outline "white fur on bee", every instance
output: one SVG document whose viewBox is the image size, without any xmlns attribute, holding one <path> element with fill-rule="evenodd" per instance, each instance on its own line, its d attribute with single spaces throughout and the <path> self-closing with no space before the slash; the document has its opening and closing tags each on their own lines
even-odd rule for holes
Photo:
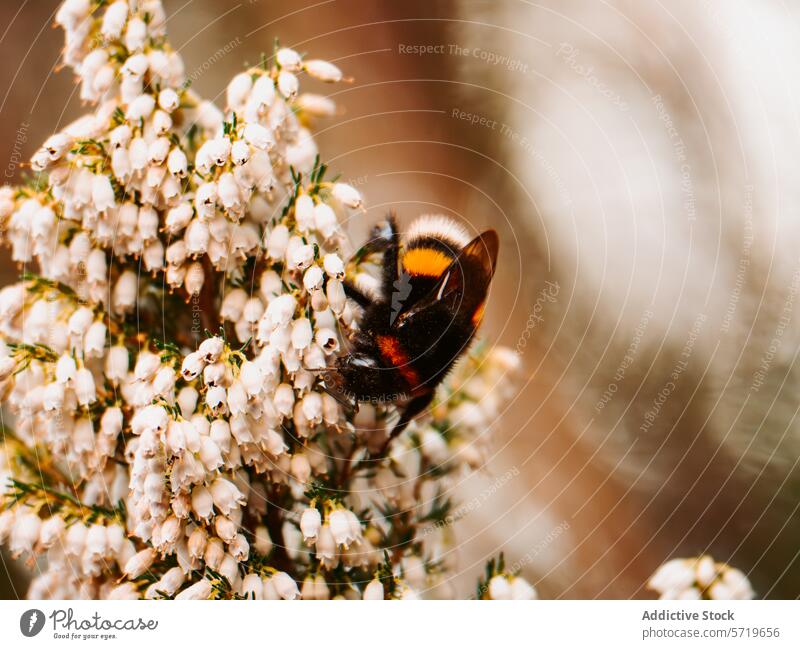
<svg viewBox="0 0 800 649">
<path fill-rule="evenodd" d="M 451 218 L 444 215 L 423 215 L 416 219 L 409 227 L 405 235 L 405 240 L 407 244 L 426 237 L 433 237 L 452 244 L 456 248 L 462 248 L 468 244 L 471 238 L 465 228 Z"/>
<path fill-rule="evenodd" d="M 381 282 L 378 278 L 366 272 L 359 272 L 354 279 L 354 284 L 357 289 L 375 301 L 381 300 L 382 296 Z"/>
</svg>

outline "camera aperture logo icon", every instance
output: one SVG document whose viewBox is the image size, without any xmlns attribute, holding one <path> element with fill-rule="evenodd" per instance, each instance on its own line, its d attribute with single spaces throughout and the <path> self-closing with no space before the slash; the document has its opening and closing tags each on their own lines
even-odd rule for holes
<svg viewBox="0 0 800 649">
<path fill-rule="evenodd" d="M 44 626 L 45 622 L 45 615 L 40 609 L 29 609 L 23 613 L 20 619 L 20 629 L 23 635 L 27 637 L 33 637 L 40 633 Z"/>
</svg>

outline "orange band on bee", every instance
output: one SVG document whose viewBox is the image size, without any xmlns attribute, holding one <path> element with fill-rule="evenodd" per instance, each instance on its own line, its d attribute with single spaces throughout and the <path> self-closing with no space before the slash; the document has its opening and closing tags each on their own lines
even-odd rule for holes
<svg viewBox="0 0 800 649">
<path fill-rule="evenodd" d="M 403 256 L 402 261 L 404 269 L 412 275 L 417 275 L 433 277 L 440 277 L 451 264 L 453 259 L 442 251 L 434 248 L 418 247 L 408 250 Z"/>
<path fill-rule="evenodd" d="M 480 303 L 478 307 L 475 310 L 472 316 L 472 323 L 476 328 L 481 322 L 484 314 L 485 308 L 485 301 Z"/>
<path fill-rule="evenodd" d="M 378 335 L 376 339 L 382 357 L 393 367 L 399 371 L 412 389 L 419 385 L 419 377 L 417 373 L 409 364 L 409 358 L 398 339 L 394 336 Z"/>
</svg>

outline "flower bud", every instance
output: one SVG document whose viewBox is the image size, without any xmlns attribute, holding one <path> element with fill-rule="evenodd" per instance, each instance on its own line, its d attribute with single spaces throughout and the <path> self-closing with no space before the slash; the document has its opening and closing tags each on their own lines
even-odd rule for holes
<svg viewBox="0 0 800 649">
<path fill-rule="evenodd" d="M 146 548 L 136 554 L 128 560 L 122 572 L 130 579 L 136 579 L 146 572 L 150 568 L 156 557 L 156 551 L 152 548 Z"/>
<path fill-rule="evenodd" d="M 309 75 L 318 79 L 324 82 L 337 82 L 341 81 L 343 77 L 339 68 L 330 62 L 317 59 L 304 62 L 304 69 Z"/>
</svg>

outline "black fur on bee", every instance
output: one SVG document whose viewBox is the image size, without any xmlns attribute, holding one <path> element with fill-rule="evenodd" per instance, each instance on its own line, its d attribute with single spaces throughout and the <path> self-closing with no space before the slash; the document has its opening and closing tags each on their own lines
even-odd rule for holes
<svg viewBox="0 0 800 649">
<path fill-rule="evenodd" d="M 350 338 L 350 351 L 337 359 L 334 370 L 325 375 L 326 389 L 356 406 L 358 402 L 396 403 L 401 413 L 384 447 L 430 404 L 437 386 L 469 346 L 482 317 L 489 286 L 495 270 L 499 244 L 496 231 L 489 230 L 470 240 L 462 228 L 445 216 L 422 217 L 412 224 L 402 240 L 392 213 L 386 221 L 374 227 L 370 241 L 363 250 L 364 254 L 382 253 L 380 295 L 374 296 L 349 281 L 345 282 L 345 294 L 363 309 L 358 330 Z"/>
</svg>

